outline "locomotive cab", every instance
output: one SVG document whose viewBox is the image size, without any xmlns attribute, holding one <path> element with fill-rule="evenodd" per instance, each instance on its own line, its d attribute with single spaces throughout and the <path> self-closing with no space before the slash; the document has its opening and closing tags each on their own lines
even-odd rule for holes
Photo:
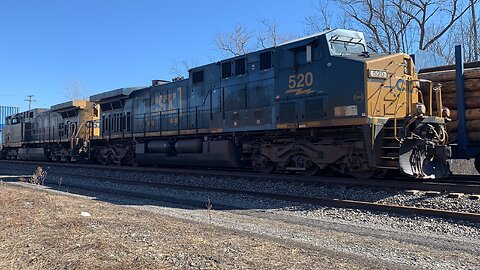
<svg viewBox="0 0 480 270">
<path fill-rule="evenodd" d="M 331 55 L 344 58 L 351 61 L 363 63 L 364 85 L 363 94 L 359 91 L 353 93 L 353 101 L 364 108 L 363 115 L 368 118 L 369 124 L 365 127 L 365 138 L 369 167 L 374 167 L 378 170 L 387 169 L 399 169 L 404 173 L 419 178 L 439 178 L 448 176 L 450 173 L 448 161 L 451 152 L 450 147 L 446 145 L 447 135 L 445 127 L 445 119 L 440 111 L 433 111 L 431 99 L 427 110 L 424 95 L 419 89 L 419 83 L 412 58 L 408 55 L 399 53 L 391 54 L 371 54 L 367 52 L 362 33 L 330 33 L 326 35 Z M 436 89 L 437 93 L 425 93 L 431 98 L 433 94 L 441 97 L 440 89 Z M 439 103 L 435 108 L 442 108 L 441 98 L 437 98 Z"/>
<path fill-rule="evenodd" d="M 316 153 L 304 154 L 303 163 L 308 159 L 313 167 L 331 167 L 335 170 L 361 178 L 370 177 L 381 172 L 400 169 L 403 173 L 420 178 L 430 178 L 445 177 L 450 173 L 447 159 L 450 154 L 450 148 L 446 144 L 445 120 L 439 112 L 434 112 L 431 105 L 427 110 L 423 96 L 419 89 L 419 85 L 413 61 L 409 55 L 399 53 L 391 54 L 368 53 L 363 33 L 353 31 L 337 29 L 282 45 L 277 63 L 278 80 L 276 93 L 277 109 L 277 129 L 310 129 L 311 135 L 303 146 Z"/>
<path fill-rule="evenodd" d="M 445 126 L 445 118 L 442 114 L 441 98 L 437 99 L 436 107 L 441 109 L 433 111 L 432 100 L 425 102 L 425 97 L 435 95 L 441 97 L 440 89 L 436 89 L 436 93 L 422 93 L 419 88 L 419 83 L 413 61 L 409 55 L 403 54 L 393 54 L 384 56 L 374 60 L 366 61 L 365 69 L 366 73 L 366 101 L 367 114 L 371 120 L 371 139 L 368 145 L 372 150 L 371 164 L 375 164 L 377 168 L 389 168 L 398 166 L 403 173 L 420 178 L 441 178 L 450 175 L 448 159 L 451 155 L 451 148 L 446 145 L 448 137 Z"/>
</svg>

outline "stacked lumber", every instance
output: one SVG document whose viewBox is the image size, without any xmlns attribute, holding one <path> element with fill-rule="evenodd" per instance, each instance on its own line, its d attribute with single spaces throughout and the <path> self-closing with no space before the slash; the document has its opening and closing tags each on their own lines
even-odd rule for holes
<svg viewBox="0 0 480 270">
<path fill-rule="evenodd" d="M 464 74 L 465 96 L 465 112 L 467 135 L 471 141 L 480 142 L 480 67 L 477 65 L 473 65 L 474 67 L 465 69 Z M 420 71 L 419 78 L 429 80 L 433 82 L 433 85 L 441 84 L 442 102 L 443 106 L 448 107 L 451 111 L 451 117 L 452 121 L 446 125 L 451 138 L 456 136 L 458 128 L 457 115 L 458 117 L 456 94 L 456 77 L 454 67 L 450 67 L 446 70 L 436 70 L 424 72 Z M 420 86 L 428 107 L 429 93 L 429 84 L 427 83 L 421 82 Z M 436 106 L 435 97 L 434 96 L 432 104 L 435 109 Z"/>
</svg>

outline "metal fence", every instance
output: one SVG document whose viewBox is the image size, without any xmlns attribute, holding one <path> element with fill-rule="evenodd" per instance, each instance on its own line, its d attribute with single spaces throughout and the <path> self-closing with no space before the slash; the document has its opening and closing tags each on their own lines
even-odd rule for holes
<svg viewBox="0 0 480 270">
<path fill-rule="evenodd" d="M 7 106 L 0 106 L 0 144 L 2 141 L 2 131 L 5 124 L 5 121 L 6 117 L 17 113 L 19 112 L 19 107 Z"/>
</svg>

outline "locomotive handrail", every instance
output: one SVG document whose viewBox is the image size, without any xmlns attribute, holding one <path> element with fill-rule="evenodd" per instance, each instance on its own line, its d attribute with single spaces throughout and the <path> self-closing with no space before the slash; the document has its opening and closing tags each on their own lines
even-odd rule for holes
<svg viewBox="0 0 480 270">
<path fill-rule="evenodd" d="M 398 141 L 399 141 L 400 143 L 401 139 L 399 139 L 397 135 L 398 135 L 397 132 L 397 117 L 398 119 L 397 115 L 398 109 L 397 111 L 398 103 L 400 95 L 397 95 L 395 102 L 394 117 L 394 138 Z"/>
<path fill-rule="evenodd" d="M 441 85 L 438 85 L 436 88 L 435 92 L 436 92 L 437 111 L 437 115 L 440 117 L 442 117 L 443 108 L 442 93 L 441 89 Z"/>
<path fill-rule="evenodd" d="M 429 88 L 430 94 L 428 96 L 428 104 L 429 110 L 428 112 L 431 117 L 433 114 L 433 84 L 434 83 L 430 82 L 429 86 L 428 90 Z"/>
</svg>

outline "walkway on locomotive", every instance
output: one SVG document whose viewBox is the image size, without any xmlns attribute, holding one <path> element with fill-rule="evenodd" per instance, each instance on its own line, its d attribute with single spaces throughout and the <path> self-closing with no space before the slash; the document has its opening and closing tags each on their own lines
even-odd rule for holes
<svg viewBox="0 0 480 270">
<path fill-rule="evenodd" d="M 366 54 L 366 43 L 362 33 L 353 31 L 336 29 L 296 40 L 274 47 L 191 69 L 189 78 L 172 82 L 154 81 L 158 85 L 142 88 L 136 88 L 126 93 L 117 92 L 104 96 L 100 94 L 91 97 L 91 101 L 99 103 L 101 108 L 101 136 L 111 138 L 161 136 L 261 130 L 271 130 L 277 128 L 304 128 L 311 127 L 360 125 L 372 123 L 370 117 L 402 118 L 409 114 L 411 107 L 417 102 L 413 87 L 406 92 L 414 68 L 410 56 L 402 54 Z"/>
<path fill-rule="evenodd" d="M 5 128 L 5 140 L 3 144 L 8 147 L 21 147 L 26 144 L 57 143 L 73 143 L 72 139 L 86 139 L 86 137 L 99 136 L 97 131 L 90 129 L 86 125 L 92 121 L 98 119 L 98 112 L 93 113 L 94 108 L 93 103 L 85 100 L 74 100 L 51 106 L 51 109 L 39 108 L 33 109 L 13 115 L 7 118 L 7 124 Z"/>
</svg>

